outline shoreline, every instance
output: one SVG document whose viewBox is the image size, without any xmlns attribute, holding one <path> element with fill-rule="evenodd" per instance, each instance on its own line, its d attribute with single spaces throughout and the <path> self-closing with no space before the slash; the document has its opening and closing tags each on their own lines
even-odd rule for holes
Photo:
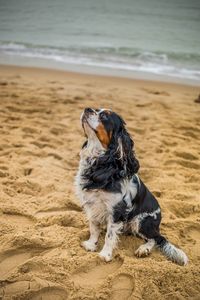
<svg viewBox="0 0 200 300">
<path fill-rule="evenodd" d="M 164 74 L 157 74 L 152 72 L 134 71 L 119 69 L 92 66 L 80 64 L 75 64 L 65 63 L 48 59 L 36 58 L 29 58 L 17 56 L 13 55 L 14 56 L 8 55 L 0 55 L 0 65 L 14 66 L 21 67 L 49 69 L 54 70 L 70 72 L 86 75 L 100 76 L 111 77 L 123 78 L 127 79 L 151 81 L 160 82 L 165 82 L 175 84 L 180 84 L 192 86 L 200 86 L 200 80 L 175 76 Z"/>
<path fill-rule="evenodd" d="M 35 66 L 37 67 L 27 66 L 16 65 L 4 64 L 0 64 L 0 77 L 2 72 L 3 73 L 10 75 L 19 73 L 24 74 L 29 74 L 38 78 L 38 75 L 42 80 L 48 77 L 52 77 L 56 76 L 59 79 L 63 79 L 69 77 L 78 78 L 79 80 L 86 81 L 90 80 L 91 81 L 106 82 L 106 84 L 110 82 L 118 84 L 130 85 L 134 83 L 135 85 L 140 86 L 145 85 L 150 86 L 171 87 L 169 88 L 175 87 L 194 89 L 200 92 L 200 87 L 197 85 L 187 84 L 179 82 L 172 82 L 157 80 L 137 78 L 124 77 L 109 75 L 95 74 L 78 72 L 69 70 L 41 67 Z"/>
</svg>

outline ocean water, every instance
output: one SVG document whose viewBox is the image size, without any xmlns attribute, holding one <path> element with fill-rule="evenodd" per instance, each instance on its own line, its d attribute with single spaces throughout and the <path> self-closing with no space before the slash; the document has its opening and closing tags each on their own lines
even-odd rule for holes
<svg viewBox="0 0 200 300">
<path fill-rule="evenodd" d="M 70 65 L 78 68 L 85 67 L 108 70 L 123 71 L 128 73 L 141 72 L 160 76 L 166 75 L 172 78 L 178 78 L 189 79 L 200 82 L 200 0 L 89 0 L 0 0 L 0 62 L 5 63 L 9 61 L 20 62 L 23 58 L 32 65 L 37 61 L 42 61 L 47 64 L 56 63 L 64 68 L 68 69 Z"/>
</svg>

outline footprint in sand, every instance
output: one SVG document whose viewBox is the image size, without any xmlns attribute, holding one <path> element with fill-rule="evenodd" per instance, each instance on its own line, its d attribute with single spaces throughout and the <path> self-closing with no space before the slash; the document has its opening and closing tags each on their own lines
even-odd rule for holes
<svg viewBox="0 0 200 300">
<path fill-rule="evenodd" d="M 180 236 L 184 235 L 187 241 L 188 248 L 189 248 L 192 255 L 191 256 L 200 260 L 200 251 L 199 253 L 200 245 L 199 233 L 200 231 L 200 226 L 194 223 L 195 224 L 188 227 L 188 228 L 184 230 L 184 233 Z M 190 256 L 189 254 L 188 252 L 188 256 Z"/>
<path fill-rule="evenodd" d="M 65 134 L 66 132 L 64 128 L 56 127 L 54 127 L 50 129 L 50 132 L 55 135 L 56 135 L 56 136 Z"/>
<path fill-rule="evenodd" d="M 16 282 L 8 284 L 0 290 L 0 299 L 10 300 L 11 299 L 20 299 L 20 297 L 16 298 L 25 291 L 29 289 L 29 281 L 19 281 L 17 282 Z M 2 299 L 1 297 L 2 295 Z"/>
<path fill-rule="evenodd" d="M 61 215 L 65 213 L 66 209 L 61 207 L 62 208 L 58 208 L 54 207 L 55 208 L 51 208 L 47 210 L 43 210 L 39 211 L 35 214 L 37 218 L 49 217 L 59 215 Z"/>
<path fill-rule="evenodd" d="M 188 126 L 182 126 L 177 128 L 180 129 L 182 132 L 183 130 L 183 135 L 186 136 L 196 139 L 198 139 L 200 131 L 200 129 L 198 127 Z"/>
<path fill-rule="evenodd" d="M 2 184 L 4 184 L 4 188 L 3 189 L 5 193 L 10 194 L 10 191 L 13 192 L 13 196 L 14 195 L 18 193 L 34 196 L 38 194 L 42 189 L 40 185 L 40 184 L 37 183 L 29 180 L 23 181 L 14 181 L 8 180 L 10 181 L 6 181 Z"/>
<path fill-rule="evenodd" d="M 55 147 L 48 143 L 43 143 L 36 141 L 31 142 L 30 144 L 34 145 L 39 148 L 42 149 L 46 147 L 52 148 L 56 148 Z"/>
<path fill-rule="evenodd" d="M 131 129 L 134 133 L 135 134 L 136 133 L 140 135 L 144 135 L 146 131 L 145 129 L 137 127 L 138 128 L 134 128 L 130 126 L 130 131 Z"/>
<path fill-rule="evenodd" d="M 24 176 L 28 176 L 31 175 L 31 174 L 33 170 L 33 168 L 25 168 L 24 171 Z"/>
<path fill-rule="evenodd" d="M 72 210 L 73 211 L 82 212 L 82 209 L 80 205 L 74 201 L 72 200 L 68 200 L 68 202 L 66 204 L 66 208 L 68 211 Z"/>
<path fill-rule="evenodd" d="M 198 160 L 198 157 L 190 153 L 186 152 L 174 152 L 175 155 L 181 158 L 188 160 Z"/>
<path fill-rule="evenodd" d="M 67 292 L 63 289 L 58 287 L 50 286 L 52 287 L 45 287 L 39 290 L 32 289 L 31 286 L 30 281 L 19 281 L 6 285 L 3 289 L 3 296 L 5 300 L 14 299 L 21 299 L 23 298 L 21 296 L 23 295 L 25 291 L 29 293 L 27 294 L 26 292 L 26 297 L 24 298 L 23 299 L 36 300 L 67 300 L 68 296 Z"/>
<path fill-rule="evenodd" d="M 32 300 L 67 300 L 68 297 L 67 292 L 60 288 L 54 287 L 47 287 L 37 292 L 36 291 L 32 297 L 30 294 L 29 299 Z"/>
<path fill-rule="evenodd" d="M 0 170 L 7 171 L 8 169 L 9 168 L 3 165 L 0 165 Z M 0 163 L 1 163 L 1 162 L 0 161 Z"/>
<path fill-rule="evenodd" d="M 199 228 L 195 228 L 195 225 L 193 229 L 192 226 L 190 230 L 189 229 L 189 233 L 188 235 L 191 239 L 193 242 L 191 246 L 191 248 L 193 255 L 198 257 L 200 259 L 199 249 L 200 249 L 199 233 Z"/>
<path fill-rule="evenodd" d="M 122 260 L 120 260 L 110 263 L 103 263 L 99 265 L 94 264 L 91 268 L 87 265 L 76 271 L 72 277 L 73 280 L 75 285 L 84 288 L 92 288 L 102 284 L 104 280 L 108 277 L 108 275 L 113 273 L 120 268 L 122 264 Z"/>
<path fill-rule="evenodd" d="M 190 216 L 199 215 L 200 211 L 200 204 L 193 202 L 195 201 L 190 201 L 189 203 L 189 200 L 182 202 L 181 209 L 180 211 L 180 201 L 173 200 L 173 202 L 167 202 L 168 209 L 174 214 L 175 214 L 176 217 L 181 218 L 189 218 Z M 182 199 L 184 199 L 183 197 Z"/>
<path fill-rule="evenodd" d="M 12 106 L 8 105 L 7 107 L 6 105 L 6 109 L 12 112 L 16 112 L 19 113 L 17 112 L 21 113 L 22 112 L 20 108 L 17 107 L 19 106 Z"/>
<path fill-rule="evenodd" d="M 10 174 L 8 172 L 4 172 L 0 170 L 0 177 L 2 177 L 3 178 L 8 176 Z"/>
<path fill-rule="evenodd" d="M 34 223 L 34 219 L 28 216 L 23 215 L 19 213 L 10 211 L 6 211 L 8 212 L 3 212 L 0 216 L 0 221 L 9 225 L 16 228 L 17 229 L 23 229 L 27 227 L 33 226 L 35 222 Z"/>
<path fill-rule="evenodd" d="M 138 107 L 147 107 L 152 105 L 152 103 L 151 102 L 148 102 L 144 103 L 139 103 L 135 105 Z"/>
<path fill-rule="evenodd" d="M 141 89 L 150 94 L 157 95 L 169 96 L 170 94 L 168 92 L 157 90 L 145 88 L 143 88 Z"/>
<path fill-rule="evenodd" d="M 32 254 L 29 252 L 19 252 L 16 250 L 0 254 L 0 280 L 6 279 L 15 269 L 16 268 L 32 257 Z"/>
<path fill-rule="evenodd" d="M 135 287 L 135 285 L 133 277 L 127 274 L 121 274 L 117 276 L 116 276 L 113 281 L 112 284 L 111 300 L 126 300 L 130 299 L 131 296 Z"/>
<path fill-rule="evenodd" d="M 178 160 L 177 163 L 186 168 L 193 169 L 200 169 L 200 165 L 196 163 L 190 161 L 182 160 Z"/>
<path fill-rule="evenodd" d="M 71 209 L 66 210 L 66 208 L 52 208 L 46 211 L 38 211 L 35 215 L 35 216 L 38 220 L 39 224 L 43 226 L 48 226 L 54 224 L 58 224 L 62 226 L 80 228 L 82 228 L 83 224 L 84 224 L 81 216 L 79 211 Z"/>
<path fill-rule="evenodd" d="M 177 142 L 169 140 L 162 140 L 162 144 L 164 144 L 166 146 L 172 148 L 170 147 L 175 147 L 179 144 Z"/>
<path fill-rule="evenodd" d="M 164 162 L 164 163 L 166 166 L 177 165 L 177 164 L 186 168 L 193 169 L 200 169 L 200 165 L 191 161 L 185 160 L 175 159 L 171 159 Z"/>
<path fill-rule="evenodd" d="M 181 127 L 177 127 L 179 128 L 177 129 L 189 131 L 193 132 L 200 133 L 200 129 L 198 127 L 188 126 L 179 126 Z"/>
<path fill-rule="evenodd" d="M 58 160 L 62 160 L 63 159 L 59 154 L 55 153 L 48 153 L 48 156 L 50 156 Z"/>
<path fill-rule="evenodd" d="M 38 133 L 38 130 L 34 128 L 29 127 L 25 127 L 21 129 L 23 130 L 22 131 L 28 134 L 33 134 Z"/>
</svg>

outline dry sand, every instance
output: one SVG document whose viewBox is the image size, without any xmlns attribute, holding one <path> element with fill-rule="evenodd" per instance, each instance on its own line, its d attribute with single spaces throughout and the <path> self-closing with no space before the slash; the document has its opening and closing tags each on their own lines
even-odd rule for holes
<svg viewBox="0 0 200 300">
<path fill-rule="evenodd" d="M 128 299 L 200 299 L 200 175 L 200 105 L 194 102 L 199 93 L 199 89 L 194 87 L 123 79 L 81 75 L 57 71 L 1 66 L 0 93 L 0 224 L 0 299 L 62 300 L 99 299 L 123 300 Z M 155 249 L 149 258 L 138 259 L 134 255 L 134 251 L 143 241 L 135 237 L 122 236 L 112 262 L 106 264 L 100 260 L 97 253 L 87 253 L 79 244 L 88 237 L 88 224 L 74 192 L 73 184 L 79 160 L 79 151 L 84 139 L 79 122 L 80 113 L 85 106 L 111 108 L 122 115 L 135 142 L 137 155 L 141 163 L 140 176 L 159 200 L 163 213 L 161 231 L 169 240 L 182 248 L 190 258 L 189 266 L 181 267 L 170 262 Z M 103 244 L 104 232 L 100 238 L 99 251 Z"/>
</svg>

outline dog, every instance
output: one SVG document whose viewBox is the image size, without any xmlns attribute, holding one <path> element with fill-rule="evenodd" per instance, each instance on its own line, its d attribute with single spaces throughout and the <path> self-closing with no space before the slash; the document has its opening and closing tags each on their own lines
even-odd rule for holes
<svg viewBox="0 0 200 300">
<path fill-rule="evenodd" d="M 86 108 L 81 116 L 81 123 L 87 139 L 83 145 L 80 154 L 80 163 L 75 182 L 77 194 L 89 221 L 90 236 L 88 240 L 83 242 L 82 245 L 87 251 L 96 251 L 99 237 L 101 224 L 106 224 L 107 228 L 105 239 L 105 243 L 99 255 L 106 262 L 112 261 L 113 251 L 117 244 L 120 234 L 124 232 L 128 232 L 140 237 L 147 242 L 140 246 L 135 252 L 136 257 L 141 257 L 149 255 L 155 246 L 170 260 L 180 265 L 186 265 L 188 261 L 186 254 L 180 249 L 171 244 L 165 237 L 160 234 L 159 226 L 161 221 L 161 210 L 157 200 L 144 184 L 137 174 L 140 166 L 134 151 L 134 143 L 127 130 L 123 119 L 116 113 L 108 109 L 98 109 Z"/>
</svg>

